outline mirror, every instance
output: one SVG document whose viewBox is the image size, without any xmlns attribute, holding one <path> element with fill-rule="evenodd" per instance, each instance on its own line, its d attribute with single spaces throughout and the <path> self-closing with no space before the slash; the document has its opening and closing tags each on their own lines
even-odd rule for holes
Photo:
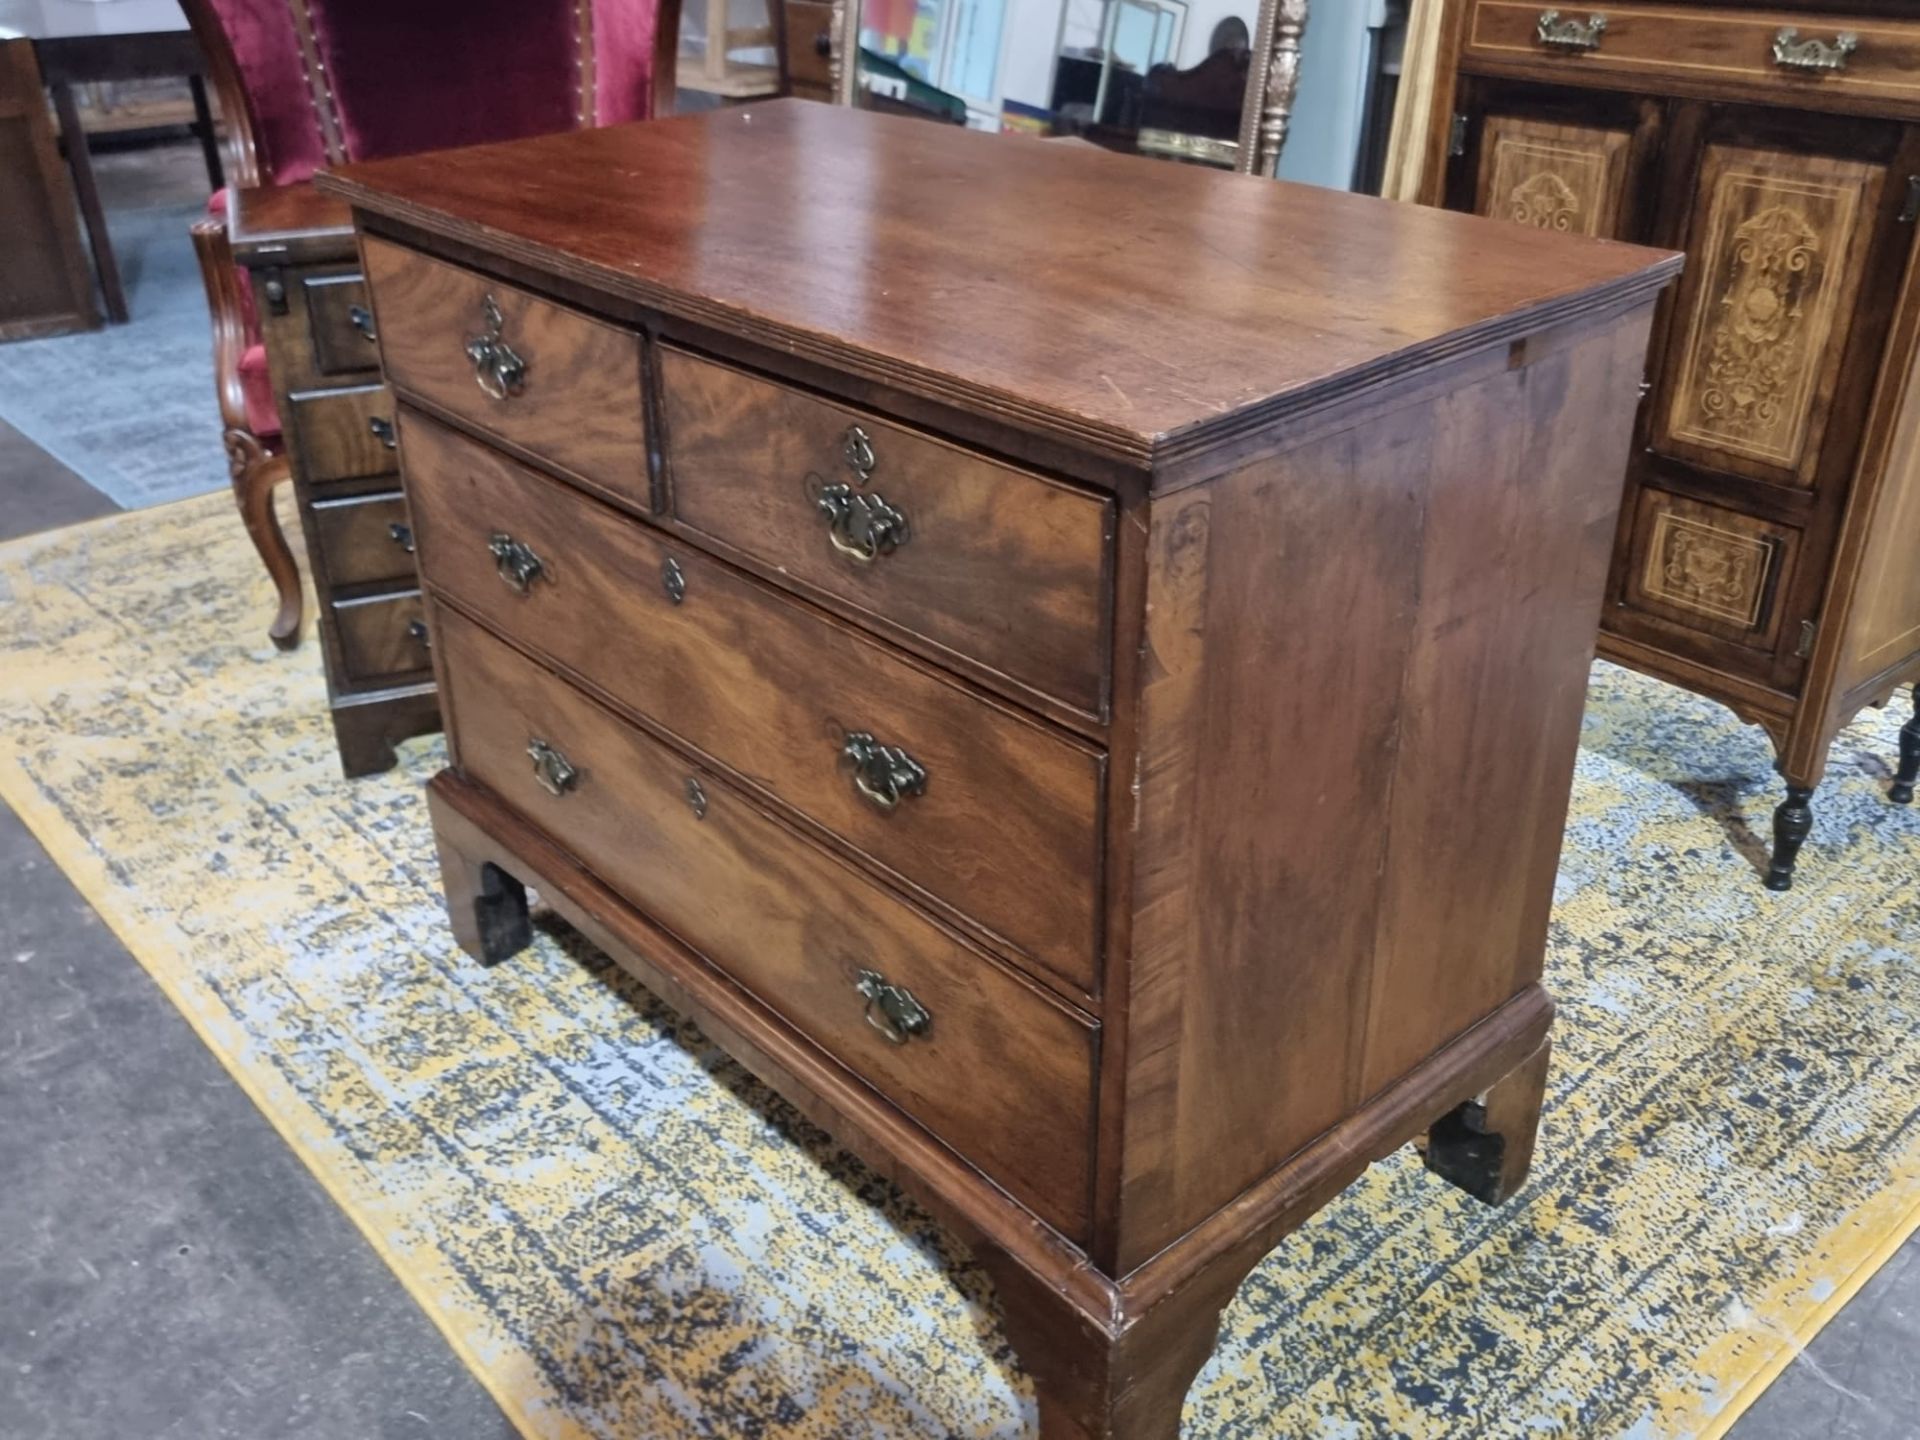
<svg viewBox="0 0 1920 1440">
<path fill-rule="evenodd" d="M 1106 148 L 1271 176 L 1285 140 L 1298 85 L 1300 49 L 1309 0 L 834 0 L 832 86 L 838 102 L 910 113 L 953 123 L 1079 138 Z"/>
</svg>

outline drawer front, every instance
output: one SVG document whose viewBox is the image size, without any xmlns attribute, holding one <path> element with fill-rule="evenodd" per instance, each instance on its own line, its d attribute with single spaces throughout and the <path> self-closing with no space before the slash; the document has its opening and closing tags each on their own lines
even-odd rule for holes
<svg viewBox="0 0 1920 1440">
<path fill-rule="evenodd" d="M 1782 11 L 1719 14 L 1661 7 L 1522 3 L 1518 0 L 1479 0 L 1469 25 L 1465 56 L 1499 62 L 1538 60 L 1537 70 L 1644 78 L 1650 83 L 1673 80 L 1706 85 L 1723 84 L 1736 91 L 1777 90 L 1781 103 L 1808 104 L 1822 91 L 1860 100 L 1920 102 L 1920 24 L 1901 21 L 1857 20 Z M 1596 31 L 1590 23 L 1601 16 L 1606 23 Z"/>
<path fill-rule="evenodd" d="M 295 459 L 310 484 L 393 475 L 398 469 L 391 429 L 394 413 L 393 399 L 385 386 L 378 383 L 337 389 L 298 392 L 289 397 L 290 423 L 295 449 Z"/>
<path fill-rule="evenodd" d="M 737 792 L 453 612 L 441 608 L 436 623 L 461 770 L 497 792 L 614 887 L 1063 1232 L 1083 1241 L 1087 1227 L 1095 1028 L 847 866 L 770 819 Z M 918 1034 L 911 1011 L 862 994 L 862 974 L 906 991 L 930 1018 Z M 543 784 L 532 751 L 538 741 L 549 756 Z M 895 1024 L 896 1044 L 875 1023 Z"/>
<path fill-rule="evenodd" d="M 1099 823 L 1103 761 L 1099 752 L 961 687 L 867 636 L 409 411 L 404 416 L 410 505 L 423 572 L 428 580 L 506 635 L 552 659 L 779 798 L 1086 994 L 1093 986 L 1100 862 Z M 497 533 L 531 550 L 543 568 L 521 594 L 502 579 L 489 545 Z"/>
<path fill-rule="evenodd" d="M 429 670 L 431 662 L 423 615 L 423 603 L 418 590 L 396 595 L 333 601 L 331 609 L 346 677 L 356 684 L 417 679 Z"/>
<path fill-rule="evenodd" d="M 324 375 L 378 369 L 379 357 L 366 283 L 360 273 L 313 274 L 299 281 L 307 308 L 315 368 Z"/>
<path fill-rule="evenodd" d="M 472 272 L 371 237 L 363 243 L 367 274 L 375 297 L 383 363 L 390 383 L 630 503 L 651 508 L 642 387 L 641 337 Z M 471 344 L 482 353 L 478 361 L 468 353 Z"/>
<path fill-rule="evenodd" d="M 416 572 L 404 498 L 397 492 L 316 501 L 310 511 L 329 586 L 340 586 L 411 582 Z"/>
<path fill-rule="evenodd" d="M 1783 603 L 1790 590 L 1800 546 L 1798 530 L 1647 486 L 1639 492 L 1627 565 L 1625 598 L 1628 606 L 1711 637 L 1770 655 L 1779 645 Z"/>
<path fill-rule="evenodd" d="M 790 83 L 798 90 L 831 98 L 832 77 L 830 52 L 833 30 L 833 7 L 829 0 L 786 0 L 786 27 L 789 38 L 788 62 Z"/>
<path fill-rule="evenodd" d="M 1105 586 L 1113 516 L 1109 502 L 712 362 L 663 348 L 659 360 L 674 513 L 680 520 L 760 562 L 1021 684 L 1089 714 L 1104 714 L 1107 661 Z M 905 535 L 894 548 L 860 529 L 863 511 Z"/>
</svg>

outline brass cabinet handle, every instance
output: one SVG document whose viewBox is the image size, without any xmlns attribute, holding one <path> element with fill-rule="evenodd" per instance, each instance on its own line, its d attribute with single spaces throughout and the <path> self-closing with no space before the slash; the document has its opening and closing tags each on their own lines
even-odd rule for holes
<svg viewBox="0 0 1920 1440">
<path fill-rule="evenodd" d="M 350 325 L 368 342 L 376 342 L 377 338 L 373 315 L 366 307 L 359 305 L 349 306 L 347 314 Z"/>
<path fill-rule="evenodd" d="M 494 558 L 496 570 L 502 580 L 519 595 L 526 595 L 535 581 L 548 574 L 544 562 L 528 545 L 503 532 L 494 532 L 489 539 L 489 550 Z"/>
<path fill-rule="evenodd" d="M 387 527 L 391 540 L 408 554 L 415 553 L 413 534 L 409 526 L 400 522 L 393 522 Z"/>
<path fill-rule="evenodd" d="M 1858 48 L 1858 36 L 1851 32 L 1840 32 L 1831 43 L 1812 37 L 1802 40 L 1796 27 L 1788 26 L 1781 29 L 1774 38 L 1771 52 L 1773 62 L 1779 67 L 1803 71 L 1824 72 L 1844 70 L 1849 56 Z"/>
<path fill-rule="evenodd" d="M 931 1013 L 905 988 L 891 984 L 879 972 L 861 968 L 855 982 L 855 991 L 865 999 L 865 1019 L 891 1043 L 904 1046 L 911 1038 L 927 1033 L 932 1021 Z"/>
<path fill-rule="evenodd" d="M 502 335 L 504 319 L 495 297 L 488 293 L 483 302 L 484 333 L 466 340 L 465 351 L 473 366 L 476 381 L 484 393 L 497 400 L 504 400 L 523 392 L 528 365 L 507 343 Z"/>
<path fill-rule="evenodd" d="M 429 629 L 424 620 L 417 618 L 409 622 L 406 632 L 409 637 L 424 648 L 431 650 L 431 638 Z"/>
<path fill-rule="evenodd" d="M 929 778 L 926 770 L 902 749 L 881 744 L 869 732 L 854 732 L 847 735 L 840 754 L 850 765 L 854 785 L 863 798 L 882 812 L 891 812 L 906 798 L 924 794 Z"/>
<path fill-rule="evenodd" d="M 1563 18 L 1559 9 L 1549 9 L 1540 13 L 1535 32 L 1539 43 L 1549 47 L 1569 51 L 1592 51 L 1598 49 L 1608 24 L 1605 14 L 1594 13 L 1584 21 L 1574 18 Z"/>
<path fill-rule="evenodd" d="M 384 448 L 391 451 L 397 449 L 397 433 L 394 421 L 389 418 L 376 416 L 369 419 L 369 431 Z"/>
<path fill-rule="evenodd" d="M 531 737 L 527 746 L 527 753 L 531 759 L 536 780 L 553 796 L 562 797 L 578 786 L 580 773 L 561 751 L 542 738 Z"/>
<path fill-rule="evenodd" d="M 828 521 L 830 540 L 835 549 L 861 563 L 868 563 L 895 550 L 910 538 L 907 517 L 877 494 L 859 494 L 846 482 L 822 486 L 816 502 L 818 508 Z"/>
</svg>

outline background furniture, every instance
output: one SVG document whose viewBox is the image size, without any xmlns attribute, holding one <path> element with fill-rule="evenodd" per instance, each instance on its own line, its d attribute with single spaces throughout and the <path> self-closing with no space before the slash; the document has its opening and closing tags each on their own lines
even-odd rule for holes
<svg viewBox="0 0 1920 1440">
<path fill-rule="evenodd" d="M 1920 31 L 1909 6 L 1864 0 L 1775 11 L 1706 2 L 1548 10 L 1519 0 L 1470 0 L 1449 12 L 1422 198 L 1546 228 L 1685 248 L 1690 267 L 1657 325 L 1603 623 L 1601 654 L 1717 699 L 1769 733 L 1786 783 L 1766 885 L 1788 889 L 1834 735 L 1861 709 L 1920 676 L 1920 571 L 1912 561 L 1920 524 L 1920 276 L 1912 267 L 1920 197 Z M 1916 730 L 1895 780 L 1893 799 L 1908 799 L 1920 756 Z"/>
<path fill-rule="evenodd" d="M 438 727 L 415 581 L 404 547 L 387 398 L 378 375 L 351 228 L 344 210 L 302 188 L 320 165 L 649 116 L 672 107 L 678 0 L 600 0 L 592 5 L 424 0 L 397 7 L 358 0 L 186 0 L 227 118 L 227 174 L 238 188 L 215 205 L 230 212 L 194 227 L 216 335 L 216 384 L 237 502 L 280 597 L 271 637 L 284 649 L 297 643 L 302 605 L 299 577 L 272 508 L 272 487 L 292 476 L 320 604 L 318 628 L 326 662 L 332 719 L 349 776 L 391 767 L 394 741 Z"/>
<path fill-rule="evenodd" d="M 0 230 L 0 341 L 98 327 L 92 282 L 80 244 L 72 194 L 47 117 L 44 91 L 30 40 L 0 40 L 0 214 L 8 217 Z"/>
<path fill-rule="evenodd" d="M 1508 1196 L 1527 1170 L 1545 1077 L 1550 1003 L 1538 984 L 1601 588 L 1652 305 L 1678 257 L 1171 165 L 1147 187 L 1130 159 L 786 100 L 754 108 L 348 168 L 318 182 L 355 202 L 449 723 L 452 764 L 429 787 L 451 918 L 462 945 L 492 962 L 529 942 L 525 884 L 815 1119 L 958 1225 L 995 1281 L 1052 1440 L 1174 1440 L 1183 1392 L 1212 1347 L 1220 1311 L 1259 1256 L 1377 1157 L 1425 1133 L 1429 1166 L 1487 1201 Z M 765 236 L 835 236 L 832 246 L 765 244 Z"/>
</svg>

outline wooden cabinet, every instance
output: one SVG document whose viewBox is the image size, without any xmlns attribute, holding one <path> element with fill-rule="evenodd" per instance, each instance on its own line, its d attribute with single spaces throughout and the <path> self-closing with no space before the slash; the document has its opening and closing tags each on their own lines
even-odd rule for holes
<svg viewBox="0 0 1920 1440">
<path fill-rule="evenodd" d="M 1454 6 L 1443 59 L 1444 128 L 1433 136 L 1425 198 L 1522 224 L 1684 249 L 1689 265 L 1656 324 L 1603 622 L 1601 653 L 1724 702 L 1770 733 L 1789 794 L 1778 808 L 1769 887 L 1788 888 L 1833 737 L 1859 711 L 1920 676 L 1920 609 L 1890 556 L 1919 539 L 1907 463 L 1888 439 L 1905 427 L 1915 356 L 1916 293 L 1910 273 L 1920 208 L 1920 22 L 1870 3 L 1775 12 L 1701 3 L 1554 12 L 1505 0 L 1472 0 Z M 1909 737 L 1892 794 L 1910 795 L 1919 727 Z"/>
<path fill-rule="evenodd" d="M 6 39 L 0 30 L 0 214 L 7 218 L 0 230 L 0 342 L 98 327 L 100 320 L 94 299 L 93 280 L 81 247 L 72 189 L 60 158 L 32 42 L 23 38 Z"/>
<path fill-rule="evenodd" d="M 230 190 L 230 229 L 234 256 L 248 272 L 319 605 L 317 622 L 333 723 L 344 772 L 353 777 L 388 769 L 396 763 L 395 742 L 440 728 L 411 530 L 399 486 L 395 403 L 384 380 L 369 294 L 346 207 L 300 186 Z"/>
<path fill-rule="evenodd" d="M 996 1283 L 1051 1440 L 1174 1440 L 1183 1393 L 1212 1346 L 1219 1311 L 1260 1256 L 1376 1157 L 1425 1133 L 1430 1167 L 1493 1202 L 1525 1176 L 1545 1081 L 1550 1003 L 1538 983 L 1586 680 L 1655 295 L 1677 270 L 1673 255 L 1176 166 L 1143 189 L 1129 159 L 791 102 L 351 168 L 321 181 L 357 205 L 452 754 L 428 789 L 455 934 L 488 962 L 528 943 L 527 886 L 801 1108 L 959 1227 Z M 1076 227 L 1091 212 L 1111 222 L 1096 247 Z M 524 385 L 492 385 L 503 348 Z"/>
</svg>

